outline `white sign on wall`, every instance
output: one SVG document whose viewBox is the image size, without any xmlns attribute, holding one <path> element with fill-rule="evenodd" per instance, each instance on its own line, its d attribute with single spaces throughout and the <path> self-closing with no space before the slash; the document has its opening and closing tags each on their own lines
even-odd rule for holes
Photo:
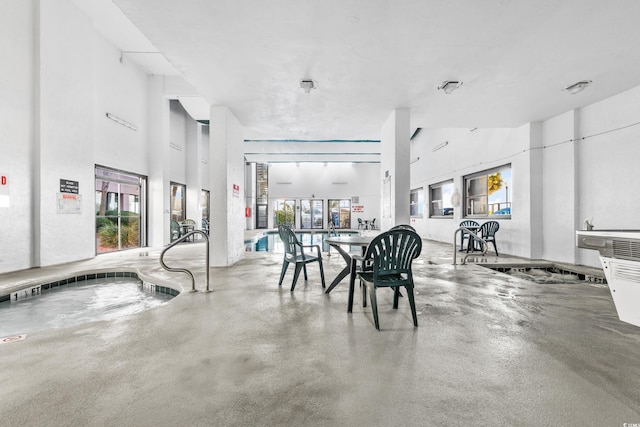
<svg viewBox="0 0 640 427">
<path fill-rule="evenodd" d="M 58 193 L 57 214 L 82 214 L 81 195 L 77 194 L 67 193 Z"/>
<path fill-rule="evenodd" d="M 5 207 L 10 207 L 9 188 L 9 178 L 8 174 L 0 172 L 0 208 Z"/>
</svg>

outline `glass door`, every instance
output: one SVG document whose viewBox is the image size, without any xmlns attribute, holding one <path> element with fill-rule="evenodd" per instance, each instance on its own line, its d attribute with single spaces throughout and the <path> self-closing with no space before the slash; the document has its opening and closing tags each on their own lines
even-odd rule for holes
<svg viewBox="0 0 640 427">
<path fill-rule="evenodd" d="M 268 226 L 268 213 L 267 204 L 257 204 L 256 227 L 258 229 L 266 229 Z"/>
<path fill-rule="evenodd" d="M 306 229 L 323 229 L 323 204 L 322 200 L 306 199 L 300 201 L 301 207 L 301 218 L 300 220 L 301 228 Z"/>
<path fill-rule="evenodd" d="M 145 228 L 142 223 L 144 218 L 143 214 L 145 203 L 144 196 L 146 189 L 146 178 L 135 174 L 115 170 L 99 166 L 95 166 L 96 213 L 96 254 L 117 251 L 125 249 L 141 247 L 145 244 Z"/>
<path fill-rule="evenodd" d="M 279 225 L 290 225 L 291 227 L 295 227 L 295 200 L 278 200 L 274 202 L 274 218 L 273 223 L 275 228 Z"/>
<path fill-rule="evenodd" d="M 351 199 L 335 199 L 328 201 L 329 211 L 329 221 L 331 221 L 336 229 L 341 228 L 351 228 Z"/>
</svg>

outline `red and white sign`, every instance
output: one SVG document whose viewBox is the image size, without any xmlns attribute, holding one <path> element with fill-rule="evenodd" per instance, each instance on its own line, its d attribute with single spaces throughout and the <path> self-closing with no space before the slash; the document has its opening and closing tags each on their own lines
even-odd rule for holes
<svg viewBox="0 0 640 427">
<path fill-rule="evenodd" d="M 352 212 L 357 213 L 363 213 L 364 211 L 364 206 L 362 205 L 352 205 Z"/>
<path fill-rule="evenodd" d="M 82 200 L 81 195 L 77 194 L 65 193 L 58 193 L 57 208 L 57 214 L 82 214 Z"/>
<path fill-rule="evenodd" d="M 239 196 L 240 190 L 240 186 L 236 184 L 233 184 L 233 195 L 235 196 Z"/>
<path fill-rule="evenodd" d="M 0 171 L 0 207 L 10 207 L 9 188 L 9 179 L 8 174 L 2 173 Z"/>
</svg>

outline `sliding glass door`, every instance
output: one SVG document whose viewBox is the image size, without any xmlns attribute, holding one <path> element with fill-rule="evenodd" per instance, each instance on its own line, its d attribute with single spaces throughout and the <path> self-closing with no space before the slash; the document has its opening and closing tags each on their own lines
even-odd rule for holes
<svg viewBox="0 0 640 427">
<path fill-rule="evenodd" d="M 97 254 L 139 247 L 146 245 L 145 237 L 144 214 L 146 186 L 146 177 L 141 176 L 131 173 L 115 170 L 100 166 L 95 166 L 96 213 L 96 250 Z"/>
<path fill-rule="evenodd" d="M 333 200 L 329 200 L 328 202 L 330 217 L 329 219 L 333 224 L 335 228 L 351 228 L 351 199 L 335 199 Z"/>
<path fill-rule="evenodd" d="M 291 227 L 295 227 L 295 200 L 278 200 L 274 202 L 274 217 L 273 222 L 275 228 L 279 225 L 290 225 Z"/>
<path fill-rule="evenodd" d="M 307 199 L 300 200 L 301 208 L 301 216 L 300 220 L 301 228 L 306 229 L 323 229 L 323 200 Z"/>
</svg>

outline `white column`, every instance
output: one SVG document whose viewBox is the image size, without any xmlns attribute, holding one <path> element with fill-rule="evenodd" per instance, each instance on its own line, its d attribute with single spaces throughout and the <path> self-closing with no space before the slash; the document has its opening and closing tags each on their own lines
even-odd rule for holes
<svg viewBox="0 0 640 427">
<path fill-rule="evenodd" d="M 381 209 L 382 215 L 380 229 L 386 230 L 397 224 L 409 224 L 410 220 L 409 204 L 410 200 L 410 109 L 395 109 L 383 125 L 381 135 L 381 196 L 382 204 Z"/>
<path fill-rule="evenodd" d="M 162 76 L 150 76 L 149 93 L 149 107 L 148 154 L 149 165 L 148 188 L 148 246 L 163 246 L 170 243 L 170 197 L 169 193 L 170 179 L 170 147 L 169 143 L 170 127 L 169 121 L 170 109 L 169 100 L 163 96 L 164 80 Z"/>
<path fill-rule="evenodd" d="M 201 224 L 200 200 L 202 185 L 200 170 L 201 148 L 199 135 L 201 134 L 200 127 L 201 125 L 187 115 L 185 135 L 186 155 L 186 175 L 187 197 L 186 218 L 192 219 L 196 221 L 196 229 L 201 229 Z"/>
<path fill-rule="evenodd" d="M 243 130 L 241 124 L 229 109 L 223 106 L 211 106 L 210 113 L 209 177 L 212 203 L 211 210 L 211 224 L 210 237 L 211 241 L 210 256 L 210 262 L 212 266 L 230 266 L 244 258 L 244 233 L 245 225 L 244 210 L 245 206 L 244 191 L 244 149 Z"/>
<path fill-rule="evenodd" d="M 251 209 L 249 218 L 245 214 L 246 230 L 254 230 L 256 225 L 256 214 L 255 210 L 256 204 L 256 163 L 251 163 L 245 166 L 245 206 Z"/>
</svg>

